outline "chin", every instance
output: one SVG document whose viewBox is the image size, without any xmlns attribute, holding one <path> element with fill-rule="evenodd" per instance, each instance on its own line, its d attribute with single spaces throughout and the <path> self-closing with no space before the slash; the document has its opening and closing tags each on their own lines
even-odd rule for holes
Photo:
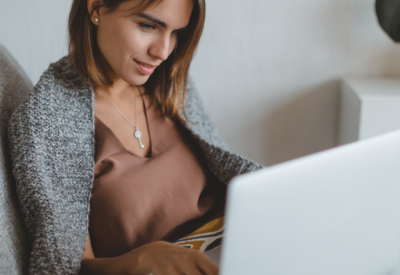
<svg viewBox="0 0 400 275">
<path fill-rule="evenodd" d="M 132 78 L 132 76 L 125 78 L 123 78 L 126 82 L 133 86 L 140 86 L 146 83 L 150 77 L 151 76 L 141 75 L 137 75 L 133 76 Z"/>
</svg>

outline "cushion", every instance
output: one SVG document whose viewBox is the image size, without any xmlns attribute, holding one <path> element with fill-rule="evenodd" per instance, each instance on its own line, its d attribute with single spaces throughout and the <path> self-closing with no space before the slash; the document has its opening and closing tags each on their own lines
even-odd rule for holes
<svg viewBox="0 0 400 275">
<path fill-rule="evenodd" d="M 221 247 L 222 243 L 224 224 L 224 216 L 215 219 L 207 223 L 190 234 L 182 238 L 175 242 L 177 244 L 187 248 L 192 249 L 198 250 L 204 252 L 220 247 Z"/>
<path fill-rule="evenodd" d="M 15 185 L 12 173 L 11 163 L 7 138 L 7 123 L 12 113 L 27 96 L 32 88 L 30 81 L 24 72 L 2 45 L 0 45 L 0 274 L 25 274 L 27 269 L 29 250 L 27 243 L 21 216 L 18 206 L 18 202 L 15 189 Z"/>
</svg>

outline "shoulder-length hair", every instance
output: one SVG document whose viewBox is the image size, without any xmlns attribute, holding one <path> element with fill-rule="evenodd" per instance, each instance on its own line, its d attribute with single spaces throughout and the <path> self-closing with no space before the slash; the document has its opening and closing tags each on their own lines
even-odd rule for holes
<svg viewBox="0 0 400 275">
<path fill-rule="evenodd" d="M 144 85 L 147 94 L 151 98 L 151 102 L 159 101 L 163 114 L 173 119 L 177 119 L 184 124 L 187 122 L 180 116 L 179 111 L 180 103 L 182 102 L 183 115 L 187 118 L 185 111 L 185 97 L 187 88 L 189 68 L 192 60 L 197 48 L 204 27 L 205 15 L 205 0 L 192 0 L 194 5 L 188 27 L 178 34 L 177 42 L 175 49 L 167 59 L 158 66 L 148 80 Z M 103 87 L 111 85 L 111 81 L 99 65 L 100 50 L 97 44 L 96 32 L 96 27 L 91 21 L 91 16 L 87 9 L 87 0 L 74 0 L 72 6 L 69 18 L 69 59 L 74 69 L 93 87 Z M 92 12 L 101 7 L 106 7 L 108 12 L 115 10 L 120 4 L 130 0 L 99 0 Z M 131 11 L 135 14 L 140 13 L 159 4 L 163 0 L 143 0 Z M 156 93 L 157 89 L 159 92 L 159 99 Z"/>
</svg>

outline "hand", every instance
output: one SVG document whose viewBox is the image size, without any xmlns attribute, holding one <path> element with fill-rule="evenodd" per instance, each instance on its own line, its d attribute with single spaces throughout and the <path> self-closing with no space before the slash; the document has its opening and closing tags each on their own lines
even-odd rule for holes
<svg viewBox="0 0 400 275">
<path fill-rule="evenodd" d="M 179 245 L 163 241 L 156 241 L 137 248 L 122 256 L 123 265 L 126 267 L 133 267 L 127 272 L 132 275 L 142 275 L 150 273 L 154 275 L 216 275 L 220 272 L 218 268 L 205 253 L 199 251 L 186 248 Z"/>
</svg>

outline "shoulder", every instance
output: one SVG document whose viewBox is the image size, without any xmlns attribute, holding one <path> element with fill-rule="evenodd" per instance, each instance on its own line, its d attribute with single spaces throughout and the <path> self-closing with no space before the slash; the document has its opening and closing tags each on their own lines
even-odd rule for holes
<svg viewBox="0 0 400 275">
<path fill-rule="evenodd" d="M 50 97 L 59 96 L 63 92 L 84 90 L 89 88 L 90 86 L 72 67 L 67 55 L 58 61 L 54 63 L 50 64 L 49 68 L 42 74 L 39 81 L 34 88 L 30 96 L 45 96 Z"/>
<path fill-rule="evenodd" d="M 90 106 L 91 98 L 91 90 L 90 85 L 72 68 L 67 55 L 58 61 L 49 65 L 48 69 L 42 74 L 38 82 L 33 88 L 25 99 L 14 111 L 9 121 L 9 129 L 22 128 L 24 125 L 37 126 L 36 128 L 42 128 L 39 126 L 51 125 L 50 121 L 45 120 L 57 119 L 56 116 L 67 115 L 67 109 L 78 109 L 83 106 Z"/>
<path fill-rule="evenodd" d="M 201 117 L 205 115 L 205 112 L 203 102 L 196 85 L 194 80 L 192 76 L 189 76 L 187 86 L 185 98 L 185 111 L 189 119 L 190 118 Z"/>
<path fill-rule="evenodd" d="M 185 96 L 186 100 L 187 101 L 195 103 L 199 103 L 201 105 L 198 107 L 203 107 L 201 97 L 198 91 L 197 87 L 193 78 L 191 75 L 189 75 L 187 85 L 186 98 Z"/>
<path fill-rule="evenodd" d="M 69 60 L 68 56 L 65 56 L 55 63 L 51 63 L 48 68 L 41 76 L 38 82 L 30 93 L 29 97 L 42 97 L 51 98 L 55 96 L 59 96 L 63 92 L 73 91 L 77 91 L 90 88 L 90 86 L 72 67 Z"/>
<path fill-rule="evenodd" d="M 223 149 L 228 150 L 228 146 L 221 136 L 211 120 L 204 107 L 202 99 L 193 78 L 189 76 L 187 85 L 187 89 L 185 99 L 185 112 L 187 116 L 188 121 L 187 126 L 191 131 L 201 139 L 205 141 L 209 144 L 219 147 Z M 181 116 L 184 117 L 182 107 L 181 109 Z"/>
</svg>

